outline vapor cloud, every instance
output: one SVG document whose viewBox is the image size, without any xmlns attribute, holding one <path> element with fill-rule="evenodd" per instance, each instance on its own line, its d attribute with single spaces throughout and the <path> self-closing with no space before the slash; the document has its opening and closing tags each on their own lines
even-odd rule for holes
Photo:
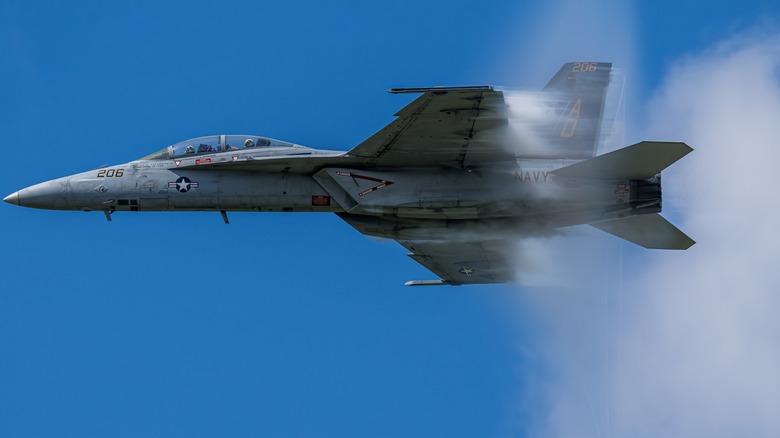
<svg viewBox="0 0 780 438">
<path fill-rule="evenodd" d="M 698 240 L 698 244 L 686 253 L 643 257 L 644 271 L 626 284 L 625 293 L 637 293 L 637 306 L 630 316 L 623 340 L 625 348 L 623 368 L 614 385 L 621 401 L 619 430 L 637 436 L 780 436 L 780 318 L 780 284 L 778 226 L 780 207 L 764 189 L 771 190 L 780 153 L 780 36 L 754 35 L 734 38 L 705 53 L 683 61 L 672 71 L 647 112 L 654 117 L 646 133 L 654 138 L 687 140 L 697 151 L 670 171 L 664 183 L 672 188 L 672 216 L 680 217 L 682 227 Z"/>
<path fill-rule="evenodd" d="M 544 335 L 539 339 L 547 371 L 532 373 L 527 377 L 529 390 L 522 405 L 526 408 L 532 396 L 543 413 L 522 427 L 533 436 L 581 437 L 585 436 L 680 437 L 780 436 L 780 282 L 778 225 L 780 221 L 780 204 L 775 189 L 776 166 L 780 158 L 780 36 L 755 33 L 732 38 L 701 54 L 692 55 L 674 65 L 646 111 L 651 116 L 642 138 L 653 140 L 687 141 L 696 151 L 664 172 L 665 215 L 699 242 L 687 252 L 642 251 L 608 237 L 584 240 L 560 254 L 562 263 L 580 267 L 568 276 L 575 279 L 571 286 L 525 292 L 523 305 L 535 316 Z M 553 246 L 567 248 L 564 242 Z"/>
</svg>

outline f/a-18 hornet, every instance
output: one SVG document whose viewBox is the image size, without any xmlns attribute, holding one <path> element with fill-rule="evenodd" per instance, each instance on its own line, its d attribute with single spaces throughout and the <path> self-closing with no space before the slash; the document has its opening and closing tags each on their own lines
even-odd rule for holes
<svg viewBox="0 0 780 438">
<path fill-rule="evenodd" d="M 512 236 L 544 233 L 557 228 L 587 224 L 647 248 L 687 249 L 695 242 L 659 215 L 662 208 L 661 171 L 693 150 L 681 142 L 642 142 L 596 157 L 606 94 L 612 73 L 612 63 L 567 62 L 540 92 L 527 94 L 519 112 L 505 102 L 504 93 L 489 86 L 390 89 L 389 93 L 420 93 L 419 97 L 396 114 L 396 120 L 347 152 L 318 150 L 257 135 L 216 135 L 185 140 L 129 163 L 104 167 L 34 185 L 5 197 L 7 203 L 42 209 L 102 211 L 109 221 L 115 211 L 219 211 L 227 224 L 229 211 L 333 212 L 363 234 L 396 240 L 412 253 L 408 255 L 438 276 L 438 280 L 409 281 L 407 285 L 452 285 L 508 282 L 515 279 Z"/>
</svg>

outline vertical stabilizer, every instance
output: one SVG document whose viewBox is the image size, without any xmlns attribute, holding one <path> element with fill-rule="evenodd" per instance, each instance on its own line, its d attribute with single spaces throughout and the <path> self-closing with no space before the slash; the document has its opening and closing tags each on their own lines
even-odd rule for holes
<svg viewBox="0 0 780 438">
<path fill-rule="evenodd" d="M 559 158 L 580 159 L 592 158 L 596 154 L 604 109 L 606 93 L 611 78 L 612 64 L 601 62 L 571 62 L 565 64 L 543 89 L 554 113 L 554 122 L 551 126 L 543 128 L 548 132 L 542 133 L 548 144 L 546 156 Z"/>
</svg>

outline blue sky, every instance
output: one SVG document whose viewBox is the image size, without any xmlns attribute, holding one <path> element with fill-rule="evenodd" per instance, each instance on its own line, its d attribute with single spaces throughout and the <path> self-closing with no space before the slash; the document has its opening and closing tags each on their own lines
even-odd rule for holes
<svg viewBox="0 0 780 438">
<path fill-rule="evenodd" d="M 534 290 L 510 285 L 415 289 L 402 286 L 406 280 L 433 278 L 398 245 L 366 238 L 331 214 L 233 214 L 227 227 L 216 213 L 117 213 L 110 224 L 98 213 L 39 211 L 2 204 L 0 210 L 4 231 L 0 291 L 0 436 L 531 436 L 539 433 L 538 423 L 558 411 L 545 389 L 561 379 L 545 344 L 552 323 L 525 304 Z M 374 3 L 368 2 L 45 2 L 12 0 L 0 3 L 0 80 L 4 84 L 0 108 L 5 147 L 0 183 L 3 196 L 35 183 L 104 165 L 130 161 L 183 139 L 218 133 L 256 133 L 317 148 L 348 150 L 384 126 L 412 97 L 385 94 L 388 87 L 489 84 L 528 89 L 541 88 L 565 60 L 614 60 L 627 63 L 630 83 L 629 124 L 647 119 L 648 103 L 675 64 L 749 29 L 771 27 L 780 11 L 778 2 L 643 2 L 629 7 L 621 2 L 594 2 L 582 16 L 570 12 L 584 8 L 575 2 L 494 2 L 489 6 L 471 1 Z"/>
</svg>

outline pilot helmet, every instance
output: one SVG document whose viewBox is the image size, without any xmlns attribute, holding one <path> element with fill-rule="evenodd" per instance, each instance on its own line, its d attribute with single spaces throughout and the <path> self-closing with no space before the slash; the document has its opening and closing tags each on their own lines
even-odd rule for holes
<svg viewBox="0 0 780 438">
<path fill-rule="evenodd" d="M 252 139 L 248 138 L 247 138 L 244 143 L 244 145 L 247 149 L 248 148 L 254 147 L 254 143 Z"/>
</svg>

